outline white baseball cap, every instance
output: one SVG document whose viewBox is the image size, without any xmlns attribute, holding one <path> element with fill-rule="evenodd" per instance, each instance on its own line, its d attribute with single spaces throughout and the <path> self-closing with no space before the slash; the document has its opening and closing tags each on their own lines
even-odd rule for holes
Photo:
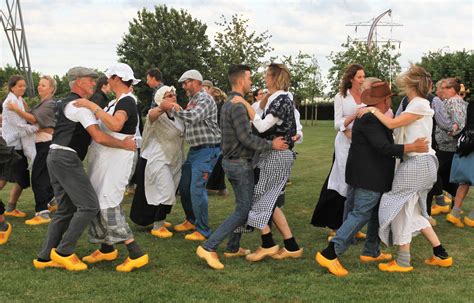
<svg viewBox="0 0 474 303">
<path fill-rule="evenodd" d="M 187 80 L 196 80 L 202 82 L 203 82 L 203 78 L 200 72 L 196 70 L 189 70 L 185 72 L 184 72 L 182 76 L 180 77 L 178 81 L 179 83 L 183 82 Z"/>
<path fill-rule="evenodd" d="M 132 84 L 134 85 L 138 84 L 141 80 L 134 78 L 134 73 L 132 69 L 128 64 L 122 63 L 117 63 L 106 70 L 105 75 L 109 78 L 115 75 L 122 79 L 122 80 L 126 82 L 130 80 L 133 80 Z"/>
</svg>

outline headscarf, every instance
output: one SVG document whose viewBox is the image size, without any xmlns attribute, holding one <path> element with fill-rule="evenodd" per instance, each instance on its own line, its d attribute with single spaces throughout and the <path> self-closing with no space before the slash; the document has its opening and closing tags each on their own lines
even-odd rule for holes
<svg viewBox="0 0 474 303">
<path fill-rule="evenodd" d="M 154 102 L 159 106 L 160 104 L 163 100 L 164 95 L 168 92 L 172 92 L 175 93 L 176 89 L 175 90 L 174 86 L 167 86 L 165 85 L 158 89 L 154 97 Z"/>
</svg>

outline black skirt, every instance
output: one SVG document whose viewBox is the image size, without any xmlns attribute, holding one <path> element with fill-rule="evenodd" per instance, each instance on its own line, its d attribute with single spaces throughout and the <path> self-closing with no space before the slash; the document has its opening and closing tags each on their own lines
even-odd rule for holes
<svg viewBox="0 0 474 303">
<path fill-rule="evenodd" d="M 136 181 L 137 186 L 135 192 L 133 201 L 131 206 L 130 215 L 130 219 L 136 224 L 142 226 L 147 226 L 154 223 L 156 221 L 160 221 L 165 219 L 167 214 L 171 213 L 172 205 L 149 205 L 146 198 L 144 182 L 145 176 L 145 169 L 147 161 L 146 159 L 139 157 L 136 168 Z"/>
<path fill-rule="evenodd" d="M 211 190 L 222 190 L 226 189 L 225 178 L 225 173 L 222 167 L 222 163 L 223 155 L 221 154 L 218 159 L 216 163 L 210 176 L 209 177 L 206 189 Z"/>
<path fill-rule="evenodd" d="M 17 183 L 23 189 L 30 187 L 30 173 L 28 169 L 28 163 L 27 159 L 22 150 L 15 150 L 21 157 L 21 159 L 10 166 L 6 174 L 6 180 L 11 183 Z"/>
<path fill-rule="evenodd" d="M 328 182 L 330 173 L 332 169 L 332 165 L 329 173 L 321 190 L 320 195 L 311 220 L 311 224 L 317 227 L 327 227 L 331 229 L 336 230 L 342 225 L 343 221 L 344 206 L 346 198 L 340 195 L 337 191 L 328 189 Z M 334 164 L 335 155 L 333 153 L 333 166 Z"/>
</svg>

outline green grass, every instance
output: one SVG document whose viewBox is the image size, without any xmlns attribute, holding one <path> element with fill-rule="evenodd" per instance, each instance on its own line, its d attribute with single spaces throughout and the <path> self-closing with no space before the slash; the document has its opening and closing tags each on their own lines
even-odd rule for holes
<svg viewBox="0 0 474 303">
<path fill-rule="evenodd" d="M 194 301 L 229 302 L 245 301 L 294 302 L 344 302 L 348 301 L 391 302 L 473 302 L 474 276 L 474 228 L 457 229 L 445 222 L 443 216 L 437 216 L 439 225 L 436 230 L 443 243 L 455 260 L 454 266 L 447 269 L 432 268 L 423 264 L 423 260 L 432 254 L 430 246 L 420 235 L 414 239 L 412 253 L 414 271 L 407 274 L 389 274 L 378 271 L 375 265 L 361 264 L 357 259 L 363 245 L 358 244 L 350 248 L 340 260 L 351 273 L 346 278 L 337 278 L 329 274 L 314 262 L 315 251 L 325 248 L 328 230 L 313 227 L 309 223 L 320 190 L 331 164 L 334 134 L 332 122 L 318 122 L 317 126 L 304 127 L 305 136 L 303 144 L 296 147 L 299 153 L 291 178 L 293 185 L 288 186 L 285 212 L 299 244 L 305 248 L 304 259 L 276 261 L 271 259 L 252 264 L 243 259 L 223 260 L 226 267 L 223 271 L 214 271 L 195 256 L 196 243 L 185 241 L 182 234 L 176 234 L 170 239 L 156 239 L 131 223 L 137 240 L 150 257 L 150 264 L 141 270 L 127 274 L 115 272 L 114 268 L 120 261 L 95 265 L 85 272 L 75 273 L 57 269 L 39 271 L 34 269 L 31 263 L 40 249 L 47 227 L 28 227 L 22 219 L 8 219 L 13 225 L 13 233 L 9 242 L 0 248 L 0 302 L 28 301 L 147 302 L 169 301 L 174 302 Z M 211 196 L 209 204 L 210 227 L 216 228 L 234 208 L 232 195 L 227 198 Z M 31 191 L 27 190 L 20 199 L 19 208 L 34 215 L 34 204 Z M 78 243 L 77 252 L 80 257 L 87 254 L 97 247 L 88 243 L 86 232 Z M 254 249 L 260 245 L 259 233 L 243 236 L 242 246 Z M 175 224 L 182 222 L 183 210 L 178 202 L 168 220 Z M 465 212 L 474 207 L 474 194 L 470 194 L 464 206 Z M 127 255 L 123 246 L 118 246 L 121 260 Z M 127 212 L 131 204 L 128 197 L 123 204 Z M 7 198 L 8 189 L 3 191 L 3 201 Z M 282 244 L 281 238 L 276 234 L 277 241 Z"/>
</svg>

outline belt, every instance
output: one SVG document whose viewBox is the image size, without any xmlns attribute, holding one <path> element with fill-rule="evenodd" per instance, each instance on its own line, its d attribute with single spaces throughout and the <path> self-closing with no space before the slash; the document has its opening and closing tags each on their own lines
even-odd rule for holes
<svg viewBox="0 0 474 303">
<path fill-rule="evenodd" d="M 239 160 L 243 160 L 248 162 L 252 162 L 252 159 L 245 158 L 235 157 L 229 157 L 228 160 L 234 160 L 232 161 Z"/>
<path fill-rule="evenodd" d="M 205 148 L 215 148 L 220 147 L 220 143 L 215 143 L 217 144 L 204 144 L 196 146 L 190 147 L 190 150 L 199 150 Z"/>
</svg>

